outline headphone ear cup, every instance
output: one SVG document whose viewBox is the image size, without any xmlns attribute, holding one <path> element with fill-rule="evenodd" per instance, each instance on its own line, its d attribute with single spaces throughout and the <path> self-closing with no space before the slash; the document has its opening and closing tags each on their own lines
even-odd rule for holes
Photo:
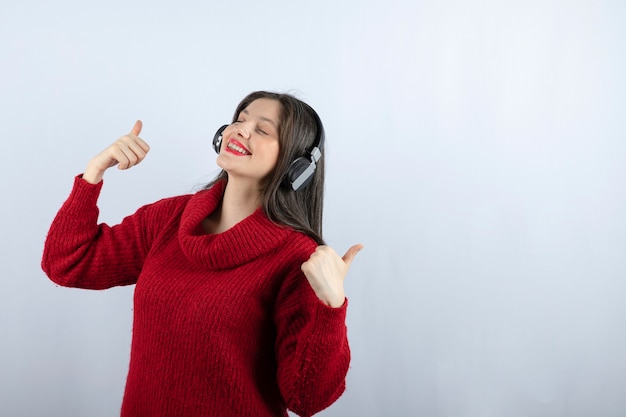
<svg viewBox="0 0 626 417">
<path fill-rule="evenodd" d="M 291 188 L 296 191 L 306 186 L 311 180 L 315 171 L 316 165 L 309 159 L 305 157 L 300 157 L 292 162 L 287 172 L 287 179 Z"/>
<path fill-rule="evenodd" d="M 219 154 L 221 149 L 221 146 L 223 138 L 223 131 L 229 126 L 227 125 L 222 125 L 217 131 L 214 136 L 213 141 L 213 147 L 215 151 Z"/>
</svg>

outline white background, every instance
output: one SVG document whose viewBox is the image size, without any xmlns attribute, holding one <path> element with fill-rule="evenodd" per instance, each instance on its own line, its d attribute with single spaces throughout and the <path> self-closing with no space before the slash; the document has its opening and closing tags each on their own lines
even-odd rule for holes
<svg viewBox="0 0 626 417">
<path fill-rule="evenodd" d="M 0 416 L 104 417 L 118 415 L 127 370 L 132 316 L 132 287 L 93 292 L 57 287 L 39 269 L 44 238 L 52 218 L 69 193 L 74 175 L 81 173 L 89 159 L 141 120 L 152 151 L 142 165 L 127 172 L 109 171 L 100 202 L 102 222 L 114 223 L 140 206 L 160 198 L 192 191 L 218 173 L 210 143 L 215 129 L 229 120 L 238 101 L 257 88 L 294 93 L 318 110 L 327 128 L 327 176 L 325 238 L 341 253 L 357 241 L 366 245 L 355 261 L 346 282 L 350 303 L 348 323 L 353 355 L 346 394 L 323 416 L 533 417 L 552 416 L 623 416 L 626 412 L 626 193 L 624 185 L 626 170 L 626 3 L 619 1 L 327 1 L 153 1 L 4 0 L 0 6 L 0 182 L 2 198 L 0 228 Z"/>
</svg>

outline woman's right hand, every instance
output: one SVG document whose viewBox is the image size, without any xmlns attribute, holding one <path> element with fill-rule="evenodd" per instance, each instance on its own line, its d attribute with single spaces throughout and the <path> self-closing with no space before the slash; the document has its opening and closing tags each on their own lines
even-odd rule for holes
<svg viewBox="0 0 626 417">
<path fill-rule="evenodd" d="M 92 184 L 100 183 L 105 171 L 109 168 L 118 165 L 118 168 L 124 170 L 129 168 L 138 164 L 143 160 L 150 149 L 149 145 L 139 137 L 142 127 L 142 123 L 139 119 L 133 127 L 129 134 L 122 136 L 114 143 L 91 160 L 83 174 L 83 179 Z"/>
</svg>

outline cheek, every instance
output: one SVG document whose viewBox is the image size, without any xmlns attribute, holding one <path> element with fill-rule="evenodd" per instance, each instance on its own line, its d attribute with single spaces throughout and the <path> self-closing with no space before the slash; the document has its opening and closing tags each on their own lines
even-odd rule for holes
<svg viewBox="0 0 626 417">
<path fill-rule="evenodd" d="M 274 148 L 269 147 L 264 150 L 262 168 L 259 166 L 263 172 L 263 176 L 273 173 L 277 167 L 279 154 L 278 147 Z"/>
<path fill-rule="evenodd" d="M 269 160 L 272 162 L 272 166 L 275 167 L 276 167 L 279 157 L 279 147 L 277 144 L 271 151 L 269 156 Z"/>
</svg>

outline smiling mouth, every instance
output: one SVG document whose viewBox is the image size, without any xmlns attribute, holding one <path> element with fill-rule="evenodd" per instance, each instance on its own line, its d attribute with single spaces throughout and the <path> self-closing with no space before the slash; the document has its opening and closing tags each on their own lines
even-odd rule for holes
<svg viewBox="0 0 626 417">
<path fill-rule="evenodd" d="M 243 155 L 251 155 L 251 153 L 244 148 L 232 142 L 227 143 L 227 147 L 228 149 L 236 152 Z"/>
</svg>

